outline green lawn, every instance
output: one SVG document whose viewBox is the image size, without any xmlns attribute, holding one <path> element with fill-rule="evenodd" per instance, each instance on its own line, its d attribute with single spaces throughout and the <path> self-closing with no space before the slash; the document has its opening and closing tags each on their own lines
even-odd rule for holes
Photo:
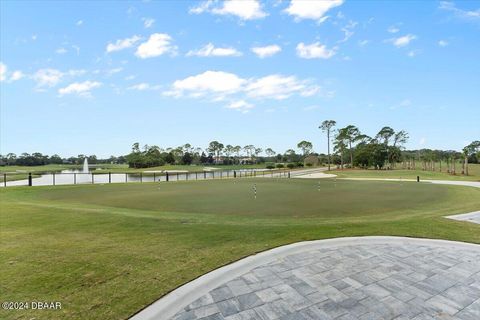
<svg viewBox="0 0 480 320">
<path fill-rule="evenodd" d="M 443 219 L 443 215 L 480 210 L 480 189 L 415 183 L 332 180 L 322 179 L 318 191 L 318 180 L 300 179 L 264 179 L 263 178 L 190 182 L 67 186 L 47 187 L 16 187 L 0 189 L 1 257 L 0 293 L 3 301 L 62 301 L 62 311 L 34 311 L 0 312 L 0 319 L 124 319 L 178 286 L 215 268 L 259 251 L 298 241 L 346 236 L 373 235 L 396 235 L 448 239 L 480 243 L 480 225 Z M 252 188 L 256 182 L 259 197 L 254 200 Z"/>
<path fill-rule="evenodd" d="M 442 168 L 442 172 L 438 171 L 438 163 L 437 166 L 437 171 L 409 170 L 396 169 L 394 170 L 372 170 L 374 169 L 367 170 L 355 169 L 333 170 L 331 173 L 337 174 L 341 178 L 389 178 L 396 179 L 400 178 L 407 179 L 415 179 L 419 175 L 421 179 L 446 180 L 457 180 L 480 181 L 480 164 L 469 164 L 469 175 L 467 176 L 461 174 L 461 166 L 457 165 L 457 174 L 455 175 L 450 174 L 445 171 L 445 164 Z"/>
</svg>

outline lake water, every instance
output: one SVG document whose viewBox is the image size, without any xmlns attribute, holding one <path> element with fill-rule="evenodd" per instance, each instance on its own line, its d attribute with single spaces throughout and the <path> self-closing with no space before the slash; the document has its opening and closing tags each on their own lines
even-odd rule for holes
<svg viewBox="0 0 480 320">
<path fill-rule="evenodd" d="M 77 184 L 94 184 L 123 183 L 158 182 L 167 181 L 167 174 L 163 172 L 121 173 L 110 173 L 105 170 L 97 170 L 94 172 L 85 173 L 80 170 L 65 170 L 55 173 L 43 173 L 38 177 L 32 178 L 32 186 L 39 186 L 64 185 Z M 235 171 L 238 177 L 246 176 L 256 176 L 269 175 L 269 169 L 242 169 L 238 170 L 226 170 L 224 171 L 217 170 L 198 172 L 168 172 L 168 181 L 202 180 L 209 179 L 217 179 L 233 177 Z M 23 180 L 7 181 L 6 186 L 28 186 L 28 179 Z M 6 185 L 2 182 L 1 187 Z"/>
</svg>

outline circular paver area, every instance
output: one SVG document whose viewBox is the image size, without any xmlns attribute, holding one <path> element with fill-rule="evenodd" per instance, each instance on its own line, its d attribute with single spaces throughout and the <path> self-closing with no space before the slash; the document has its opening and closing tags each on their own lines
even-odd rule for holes
<svg viewBox="0 0 480 320">
<path fill-rule="evenodd" d="M 255 264 L 255 255 L 241 271 L 232 269 L 222 273 L 220 269 L 212 272 L 210 278 L 198 279 L 179 289 L 187 289 L 190 298 L 175 297 L 175 290 L 168 298 L 178 299 L 167 310 L 176 309 L 173 316 L 163 317 L 162 312 L 151 319 L 173 319 L 177 320 L 200 319 L 226 319 L 230 320 L 257 319 L 310 319 L 314 320 L 329 319 L 449 319 L 480 320 L 480 246 L 446 241 L 413 239 L 389 237 L 366 237 L 362 238 L 335 239 L 313 242 L 303 248 L 289 249 L 274 249 L 268 258 L 268 252 L 260 254 L 262 262 Z M 196 286 L 187 288 L 198 281 L 210 284 L 216 279 L 215 287 Z"/>
</svg>

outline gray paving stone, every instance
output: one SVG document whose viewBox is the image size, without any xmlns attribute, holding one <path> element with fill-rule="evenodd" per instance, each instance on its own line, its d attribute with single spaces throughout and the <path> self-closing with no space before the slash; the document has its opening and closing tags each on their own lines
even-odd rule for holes
<svg viewBox="0 0 480 320">
<path fill-rule="evenodd" d="M 398 245 L 369 245 L 347 246 L 337 250 L 324 249 L 305 252 L 280 259 L 254 269 L 218 287 L 191 303 L 175 316 L 172 320 L 278 320 L 282 319 L 315 320 L 408 320 L 446 320 L 450 319 L 469 320 L 480 320 L 480 255 L 477 251 L 455 250 L 448 247 L 410 246 L 397 244 Z"/>
</svg>

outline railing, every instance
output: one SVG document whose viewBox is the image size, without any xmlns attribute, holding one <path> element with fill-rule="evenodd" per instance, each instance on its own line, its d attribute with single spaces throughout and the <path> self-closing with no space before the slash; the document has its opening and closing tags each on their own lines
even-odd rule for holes
<svg viewBox="0 0 480 320">
<path fill-rule="evenodd" d="M 290 178 L 290 170 L 269 170 L 261 171 L 253 169 L 242 169 L 238 170 L 227 170 L 187 172 L 146 172 L 95 172 L 95 171 L 87 173 L 81 172 L 49 172 L 41 173 L 37 172 L 21 173 L 4 173 L 0 179 L 2 187 L 13 186 L 46 186 L 65 185 L 88 184 L 132 183 L 184 181 L 195 180 L 203 180 L 258 177 L 281 178 Z"/>
</svg>

